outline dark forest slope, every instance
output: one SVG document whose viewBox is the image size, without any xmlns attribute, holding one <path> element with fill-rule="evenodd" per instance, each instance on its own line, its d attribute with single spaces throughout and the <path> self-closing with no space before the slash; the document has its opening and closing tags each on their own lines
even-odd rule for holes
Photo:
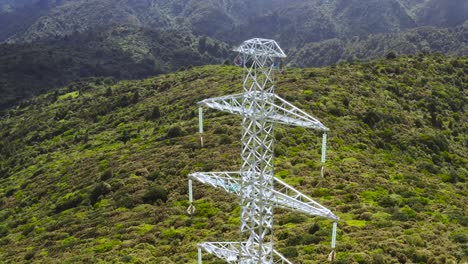
<svg viewBox="0 0 468 264">
<path fill-rule="evenodd" d="M 184 67 L 208 64 L 221 64 L 230 54 L 230 48 L 226 45 L 205 37 L 197 37 L 188 32 L 169 30 L 151 30 L 129 26 L 120 26 L 107 30 L 96 31 L 85 33 L 80 33 L 62 38 L 31 43 L 17 44 L 0 44 L 0 110 L 16 104 L 21 100 L 68 84 L 73 81 L 95 76 L 117 79 L 135 79 L 178 70 Z"/>
<path fill-rule="evenodd" d="M 205 66 L 139 81 L 123 81 L 115 83 L 100 79 L 72 84 L 56 92 L 39 96 L 7 112 L 0 121 L 0 260 L 13 263 L 29 260 L 47 263 L 147 262 L 170 263 L 196 263 L 196 242 L 238 239 L 239 208 L 235 198 L 220 191 L 195 184 L 197 214 L 192 219 L 187 214 L 187 173 L 195 171 L 235 170 L 240 165 L 239 118 L 207 110 L 205 148 L 200 148 L 197 135 L 196 102 L 205 98 L 239 92 L 241 88 L 241 69 L 228 66 Z M 320 136 L 302 129 L 278 126 L 275 133 L 276 175 L 334 211 L 342 220 L 339 225 L 337 263 L 451 263 L 467 261 L 467 143 L 466 89 L 468 72 L 468 58 L 445 58 L 441 56 L 405 56 L 398 59 L 339 65 L 317 69 L 289 69 L 280 75 L 277 90 L 279 94 L 318 118 L 331 129 L 326 174 L 322 179 L 319 174 Z M 278 210 L 276 217 L 276 248 L 295 263 L 324 263 L 329 250 L 331 222 Z"/>
</svg>

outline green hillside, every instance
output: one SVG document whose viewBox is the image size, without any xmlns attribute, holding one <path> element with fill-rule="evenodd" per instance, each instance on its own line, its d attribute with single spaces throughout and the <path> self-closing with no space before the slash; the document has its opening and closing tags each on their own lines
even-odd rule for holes
<svg viewBox="0 0 468 264">
<path fill-rule="evenodd" d="M 55 92 L 38 96 L 4 113 L 0 120 L 0 262 L 79 263 L 196 263 L 196 243 L 204 241 L 225 241 L 238 239 L 239 207 L 235 196 L 195 183 L 196 215 L 192 218 L 187 215 L 187 174 L 196 171 L 234 170 L 240 166 L 240 118 L 212 111 L 205 112 L 206 146 L 200 149 L 197 132 L 196 103 L 203 98 L 241 92 L 242 69 L 230 66 L 203 66 L 143 80 L 114 82 L 100 78 L 71 84 Z M 330 129 L 328 158 L 325 178 L 320 177 L 320 135 L 300 128 L 278 126 L 275 131 L 276 175 L 334 211 L 340 218 L 337 246 L 337 263 L 462 263 L 468 261 L 467 154 L 468 127 L 466 90 L 468 71 L 468 58 L 447 58 L 431 54 L 427 56 L 404 56 L 400 58 L 309 69 L 288 69 L 278 76 L 277 93 L 318 118 Z M 277 209 L 275 217 L 276 248 L 294 263 L 324 263 L 330 250 L 331 222 Z M 216 260 L 206 257 L 207 263 L 222 263 Z"/>
</svg>

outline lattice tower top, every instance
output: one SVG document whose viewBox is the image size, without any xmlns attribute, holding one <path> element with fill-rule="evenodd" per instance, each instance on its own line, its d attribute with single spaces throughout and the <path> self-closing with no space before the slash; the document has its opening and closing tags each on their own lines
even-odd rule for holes
<svg viewBox="0 0 468 264">
<path fill-rule="evenodd" d="M 263 56 L 275 58 L 287 58 L 284 52 L 274 40 L 258 38 L 254 38 L 243 42 L 238 48 L 233 50 L 243 54 L 258 56 Z"/>
</svg>

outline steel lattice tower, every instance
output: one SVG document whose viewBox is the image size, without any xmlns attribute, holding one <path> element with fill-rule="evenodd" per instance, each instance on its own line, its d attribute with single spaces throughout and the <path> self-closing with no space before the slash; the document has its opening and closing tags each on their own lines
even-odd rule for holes
<svg viewBox="0 0 468 264">
<path fill-rule="evenodd" d="M 197 172 L 189 175 L 189 194 L 190 206 L 187 211 L 192 215 L 194 211 L 192 193 L 192 178 L 240 196 L 241 213 L 240 242 L 206 242 L 198 245 L 199 263 L 202 263 L 202 249 L 231 263 L 253 264 L 262 263 L 291 263 L 279 253 L 273 249 L 273 211 L 275 206 L 327 218 L 334 221 L 333 228 L 332 248 L 335 248 L 336 222 L 340 219 L 329 210 L 275 177 L 273 164 L 274 124 L 278 123 L 315 129 L 323 132 L 322 147 L 322 177 L 325 160 L 326 140 L 326 133 L 329 129 L 316 119 L 281 98 L 274 93 L 274 75 L 279 64 L 279 60 L 286 57 L 283 51 L 274 40 L 256 38 L 246 41 L 234 51 L 239 52 L 239 64 L 243 65 L 245 77 L 243 83 L 243 93 L 221 97 L 207 99 L 199 102 L 200 136 L 203 132 L 202 106 L 241 115 L 242 119 L 242 166 L 240 172 Z M 203 146 L 203 137 L 200 142 Z M 333 250 L 331 255 L 333 259 Z"/>
</svg>

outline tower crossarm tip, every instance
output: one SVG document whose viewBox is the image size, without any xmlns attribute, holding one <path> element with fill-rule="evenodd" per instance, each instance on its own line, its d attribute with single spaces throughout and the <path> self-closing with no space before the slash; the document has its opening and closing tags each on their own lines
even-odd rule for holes
<svg viewBox="0 0 468 264">
<path fill-rule="evenodd" d="M 287 184 L 279 179 L 275 177 L 274 179 L 275 183 L 275 188 L 273 197 L 277 206 L 285 209 L 289 209 L 295 211 L 299 211 L 307 214 L 313 216 L 318 216 L 330 219 L 334 221 L 339 221 L 339 217 L 335 215 L 328 209 L 322 205 L 303 194 L 291 186 Z"/>
<path fill-rule="evenodd" d="M 213 98 L 206 99 L 199 102 L 198 103 L 199 106 L 205 106 L 214 109 L 226 112 L 237 114 L 241 114 L 243 111 L 242 102 L 243 94 L 233 94 L 235 95 L 231 95 Z"/>
<path fill-rule="evenodd" d="M 309 128 L 321 131 L 329 131 L 329 129 L 325 126 L 317 119 L 313 117 L 284 99 L 275 94 L 274 96 L 275 98 L 274 103 L 271 104 L 275 110 L 274 113 L 269 116 L 270 120 L 274 120 L 278 123 Z"/>
<path fill-rule="evenodd" d="M 227 192 L 234 193 L 240 196 L 241 183 L 240 172 L 197 172 L 195 173 L 189 174 L 189 177 L 197 180 L 202 183 L 211 185 L 216 188 L 222 188 Z"/>
<path fill-rule="evenodd" d="M 238 242 L 206 242 L 198 244 L 199 248 L 203 249 L 209 253 L 216 256 L 217 257 L 225 260 L 229 263 L 236 263 L 238 259 L 239 253 L 240 243 Z"/>
</svg>

